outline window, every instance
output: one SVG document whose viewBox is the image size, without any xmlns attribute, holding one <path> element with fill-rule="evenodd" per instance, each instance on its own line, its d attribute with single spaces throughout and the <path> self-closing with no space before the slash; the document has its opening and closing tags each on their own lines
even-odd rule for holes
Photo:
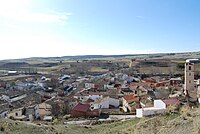
<svg viewBox="0 0 200 134">
<path fill-rule="evenodd" d="M 188 82 L 191 83 L 191 81 Z"/>
<path fill-rule="evenodd" d="M 191 73 L 189 73 L 189 76 L 191 76 Z"/>
<path fill-rule="evenodd" d="M 189 70 L 191 70 L 191 66 L 189 66 Z"/>
<path fill-rule="evenodd" d="M 15 113 L 16 116 L 18 116 L 18 113 Z"/>
</svg>

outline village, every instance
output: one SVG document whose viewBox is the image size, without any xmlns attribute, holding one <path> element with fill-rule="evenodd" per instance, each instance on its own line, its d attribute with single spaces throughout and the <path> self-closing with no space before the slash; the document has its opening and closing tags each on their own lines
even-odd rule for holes
<svg viewBox="0 0 200 134">
<path fill-rule="evenodd" d="M 59 77 L 52 77 L 49 75 L 42 74 L 38 75 L 26 75 L 23 77 L 18 77 L 13 80 L 0 80 L 0 118 L 9 118 L 9 119 L 35 123 L 37 124 L 42 123 L 51 123 L 57 120 L 61 120 L 63 123 L 68 124 L 72 123 L 77 124 L 77 123 L 89 120 L 126 120 L 132 118 L 139 118 L 153 116 L 160 114 L 165 114 L 168 112 L 177 112 L 181 107 L 186 106 L 194 107 L 198 105 L 199 101 L 198 101 L 200 93 L 200 79 L 194 79 L 194 67 L 198 60 L 196 59 L 190 59 L 185 61 L 185 69 L 184 76 L 175 77 L 175 76 L 157 74 L 152 76 L 140 77 L 144 74 L 136 72 L 130 75 L 126 73 L 110 71 L 96 75 L 85 75 L 79 76 L 72 74 L 63 74 Z M 7 74 L 13 76 L 18 75 L 17 71 L 9 71 Z M 134 65 L 135 60 L 130 60 L 130 68 Z"/>
</svg>

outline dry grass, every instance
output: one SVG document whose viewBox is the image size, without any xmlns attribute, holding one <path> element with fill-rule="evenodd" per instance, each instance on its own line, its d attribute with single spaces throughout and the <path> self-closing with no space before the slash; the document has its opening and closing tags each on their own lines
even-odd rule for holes
<svg viewBox="0 0 200 134">
<path fill-rule="evenodd" d="M 26 78 L 31 76 L 33 75 L 17 75 L 15 76 L 8 76 L 0 77 L 1 80 L 7 81 L 11 80 L 15 80 L 19 78 Z"/>
<path fill-rule="evenodd" d="M 42 125 L 41 126 L 13 121 L 7 120 L 3 120 L 5 121 L 0 120 L 0 133 L 19 134 L 29 133 L 40 134 L 49 134 L 54 133 L 65 134 L 65 133 L 72 134 L 100 134 L 98 133 L 105 134 L 117 134 L 115 133 L 122 134 L 169 134 L 167 133 L 176 134 L 196 134 L 200 133 L 200 110 L 199 108 L 191 110 L 189 110 L 185 107 L 181 109 L 181 114 L 171 114 L 163 115 L 147 118 L 138 119 L 136 118 L 126 121 L 117 122 L 109 124 L 103 124 L 92 126 L 89 128 L 84 127 L 75 125 L 67 125 L 58 124 L 46 126 Z"/>
<path fill-rule="evenodd" d="M 90 71 L 93 72 L 106 72 L 110 70 L 107 69 L 103 69 L 100 67 L 92 67 Z"/>
<path fill-rule="evenodd" d="M 42 126 L 41 126 L 30 124 L 25 123 L 16 121 L 9 120 L 7 119 L 8 120 L 1 119 L 0 122 L 0 134 L 54 134 L 58 131 L 56 129 L 52 127 Z"/>
</svg>

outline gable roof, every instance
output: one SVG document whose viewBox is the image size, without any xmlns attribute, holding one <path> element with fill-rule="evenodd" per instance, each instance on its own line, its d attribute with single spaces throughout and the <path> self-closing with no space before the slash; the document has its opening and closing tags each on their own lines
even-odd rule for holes
<svg viewBox="0 0 200 134">
<path fill-rule="evenodd" d="M 165 104 L 170 105 L 176 104 L 180 104 L 180 101 L 176 98 L 172 98 L 168 99 L 162 100 Z"/>
<path fill-rule="evenodd" d="M 90 105 L 89 104 L 85 104 L 79 103 L 73 108 L 73 110 L 82 112 L 86 112 L 90 109 Z"/>
<path fill-rule="evenodd" d="M 122 97 L 129 103 L 136 101 L 137 103 L 139 101 L 139 97 L 136 95 L 127 95 Z"/>
</svg>

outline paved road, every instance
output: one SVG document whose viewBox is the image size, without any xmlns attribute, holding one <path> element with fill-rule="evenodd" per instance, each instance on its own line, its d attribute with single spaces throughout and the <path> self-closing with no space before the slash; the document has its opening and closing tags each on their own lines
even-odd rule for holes
<svg viewBox="0 0 200 134">
<path fill-rule="evenodd" d="M 131 119 L 137 117 L 134 115 L 108 115 L 110 116 L 106 119 L 99 119 L 100 121 L 104 121 L 116 119 L 123 120 Z M 82 124 L 93 120 L 80 120 L 78 121 L 66 121 L 67 124 Z"/>
<path fill-rule="evenodd" d="M 90 121 L 92 120 L 81 120 L 79 121 L 66 121 L 67 124 L 77 124 L 75 125 L 79 124 L 82 124 Z"/>
<path fill-rule="evenodd" d="M 123 120 L 124 118 L 124 120 L 134 118 L 137 116 L 135 115 L 109 115 L 109 118 L 107 119 L 111 118 L 109 119 L 115 118 Z"/>
</svg>

